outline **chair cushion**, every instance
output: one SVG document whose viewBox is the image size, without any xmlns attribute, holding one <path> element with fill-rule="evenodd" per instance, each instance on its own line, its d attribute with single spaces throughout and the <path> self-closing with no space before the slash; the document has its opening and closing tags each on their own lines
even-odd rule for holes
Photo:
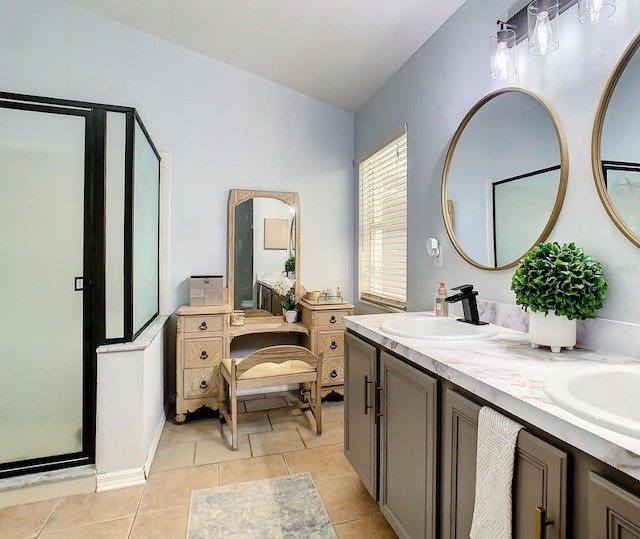
<svg viewBox="0 0 640 539">
<path fill-rule="evenodd" d="M 269 362 L 262 363 L 255 366 L 240 375 L 237 379 L 244 379 L 265 378 L 277 376 L 296 374 L 311 372 L 315 372 L 314 368 L 306 362 L 298 360 L 290 360 L 280 364 Z M 231 358 L 222 358 L 222 364 L 228 372 L 231 372 Z M 236 359 L 237 364 L 241 363 L 244 359 Z"/>
</svg>

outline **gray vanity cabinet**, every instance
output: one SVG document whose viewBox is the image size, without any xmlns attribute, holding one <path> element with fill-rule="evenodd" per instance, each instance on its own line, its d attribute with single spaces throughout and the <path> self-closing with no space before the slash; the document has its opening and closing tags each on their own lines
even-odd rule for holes
<svg viewBox="0 0 640 539">
<path fill-rule="evenodd" d="M 567 454 L 534 436 L 523 429 L 518 436 L 514 475 L 513 522 L 515 539 L 543 538 L 550 539 L 566 539 Z M 442 536 L 447 539 L 468 539 L 470 531 L 475 497 L 475 475 L 478 417 L 481 406 L 451 389 L 446 389 L 443 396 L 442 429 L 443 433 Z M 538 508 L 546 510 L 546 519 L 553 520 L 538 536 L 534 533 L 542 516 Z"/>
<path fill-rule="evenodd" d="M 347 333 L 345 339 L 346 346 L 345 365 L 345 454 L 369 492 L 378 501 L 382 512 L 400 538 L 431 539 L 436 537 L 437 465 L 437 381 L 389 354 Z"/>
<path fill-rule="evenodd" d="M 378 349 L 347 333 L 345 337 L 345 356 L 344 417 L 344 445 L 345 455 L 369 492 L 374 499 L 378 500 L 378 478 L 377 474 L 378 456 L 376 389 Z"/>
<path fill-rule="evenodd" d="M 588 473 L 588 539 L 640 539 L 640 498 L 623 488 L 592 472 Z"/>
<path fill-rule="evenodd" d="M 381 511 L 399 536 L 415 539 L 436 537 L 436 520 L 435 516 L 437 475 L 436 461 L 437 443 L 437 380 L 408 365 L 385 352 L 381 352 L 379 384 L 380 390 L 380 492 L 379 500 Z"/>
</svg>

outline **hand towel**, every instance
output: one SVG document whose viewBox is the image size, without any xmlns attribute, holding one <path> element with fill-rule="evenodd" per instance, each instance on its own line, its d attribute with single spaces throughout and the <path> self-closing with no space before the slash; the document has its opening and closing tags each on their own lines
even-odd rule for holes
<svg viewBox="0 0 640 539">
<path fill-rule="evenodd" d="M 512 539 L 512 484 L 514 471 L 515 449 L 518 434 L 522 426 L 492 409 L 488 407 L 482 407 L 479 414 L 478 427 L 475 499 L 470 539 Z"/>
</svg>

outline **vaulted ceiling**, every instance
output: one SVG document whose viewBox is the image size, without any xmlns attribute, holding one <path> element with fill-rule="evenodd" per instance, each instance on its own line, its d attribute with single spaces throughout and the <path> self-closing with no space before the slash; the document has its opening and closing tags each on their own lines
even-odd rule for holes
<svg viewBox="0 0 640 539">
<path fill-rule="evenodd" d="M 68 0 L 73 3 L 128 26 L 231 65 L 346 110 L 355 112 L 466 0 L 296 0 Z"/>
</svg>

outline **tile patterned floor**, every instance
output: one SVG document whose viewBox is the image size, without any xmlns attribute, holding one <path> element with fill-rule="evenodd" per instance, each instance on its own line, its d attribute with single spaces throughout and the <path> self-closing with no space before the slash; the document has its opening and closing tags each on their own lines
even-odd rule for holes
<svg viewBox="0 0 640 539">
<path fill-rule="evenodd" d="M 176 426 L 171 413 L 165 426 L 146 485 L 101 493 L 83 494 L 0 509 L 0 539 L 178 539 L 185 538 L 191 491 L 236 483 L 307 472 L 311 474 L 339 538 L 359 539 L 392 538 L 396 536 L 350 466 L 343 453 L 343 403 L 327 402 L 323 404 L 323 435 L 317 438 L 313 418 L 301 411 L 271 412 L 239 419 L 239 451 L 229 450 L 230 433 L 226 425 L 223 431 L 226 441 L 221 437 L 219 420 L 211 418 L 195 419 Z M 295 395 L 284 393 L 245 397 L 246 409 L 262 410 L 281 405 L 283 400 L 296 399 Z"/>
</svg>

